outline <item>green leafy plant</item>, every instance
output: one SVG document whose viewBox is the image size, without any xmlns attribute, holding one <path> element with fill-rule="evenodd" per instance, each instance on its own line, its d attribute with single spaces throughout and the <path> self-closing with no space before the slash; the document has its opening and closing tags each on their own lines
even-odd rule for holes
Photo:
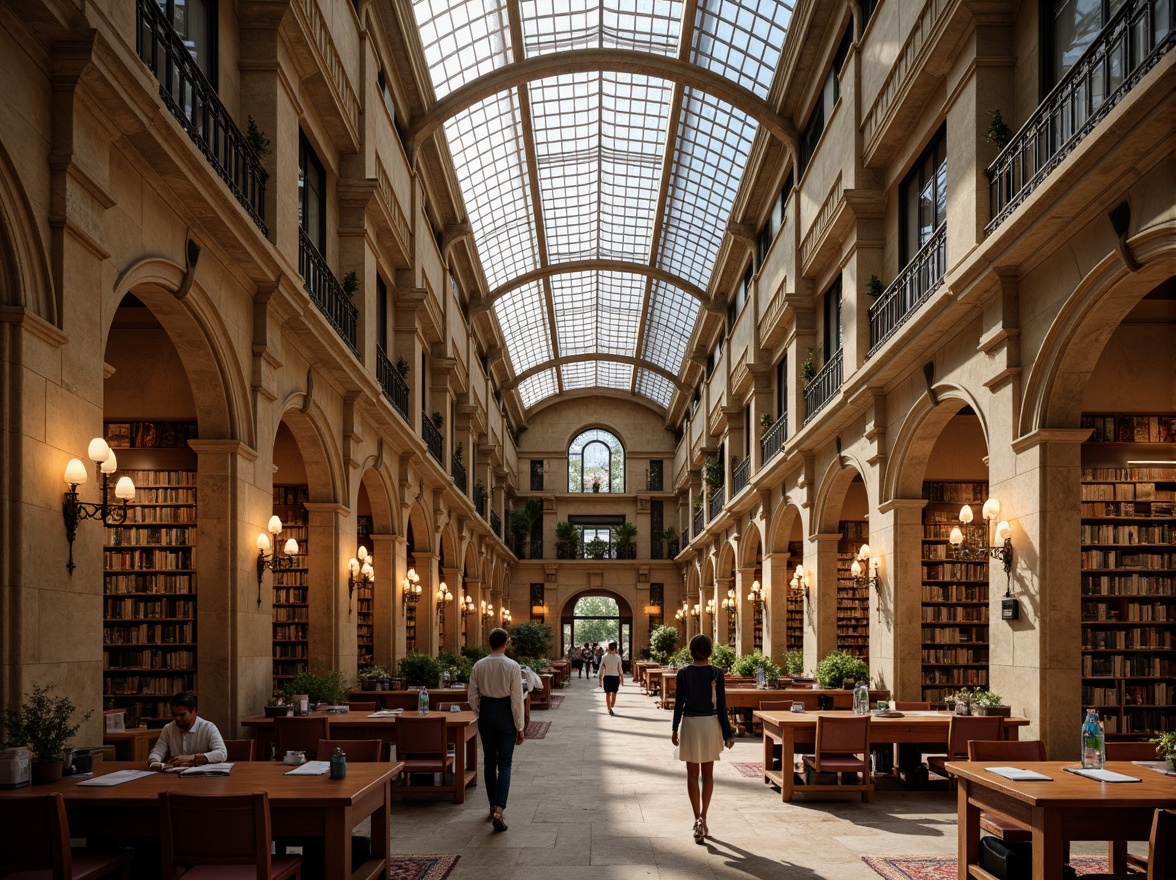
<svg viewBox="0 0 1176 880">
<path fill-rule="evenodd" d="M 54 685 L 42 686 L 36 684 L 18 709 L 4 709 L 2 725 L 6 732 L 5 741 L 7 747 L 29 747 L 37 762 L 50 763 L 64 760 L 65 744 L 76 735 L 82 724 L 92 715 L 92 711 L 87 711 L 77 724 L 71 723 L 77 708 L 68 697 L 51 695 Z"/>
<path fill-rule="evenodd" d="M 716 457 L 708 457 L 704 458 L 703 467 L 703 479 L 711 495 L 720 487 L 724 485 L 725 476 L 722 462 Z"/>
<path fill-rule="evenodd" d="M 287 701 L 297 694 L 307 694 L 310 703 L 332 705 L 346 702 L 350 689 L 347 681 L 340 670 L 336 669 L 325 670 L 324 664 L 316 664 L 315 671 L 304 669 L 296 673 L 285 685 L 282 692 Z"/>
<path fill-rule="evenodd" d="M 683 646 L 670 655 L 667 662 L 675 666 L 680 667 L 693 663 L 693 658 L 689 650 L 688 646 Z"/>
<path fill-rule="evenodd" d="M 608 542 L 600 538 L 593 538 L 584 545 L 586 552 L 591 559 L 603 559 L 608 551 Z"/>
<path fill-rule="evenodd" d="M 664 541 L 669 542 L 674 542 L 677 538 L 677 533 L 675 528 L 671 526 L 664 528 L 662 536 Z"/>
<path fill-rule="evenodd" d="M 359 287 L 357 273 L 354 269 L 344 275 L 340 282 L 343 290 L 349 297 L 353 296 Z"/>
<path fill-rule="evenodd" d="M 578 558 L 581 538 L 581 531 L 579 527 L 567 520 L 556 523 L 555 534 L 558 552 L 562 558 Z"/>
<path fill-rule="evenodd" d="M 702 508 L 703 501 L 700 493 L 694 496 L 694 501 L 692 507 L 692 513 L 698 513 Z"/>
<path fill-rule="evenodd" d="M 402 378 L 407 377 L 411 369 L 409 364 L 403 356 L 399 356 L 395 364 L 395 367 L 397 371 Z"/>
<path fill-rule="evenodd" d="M 436 428 L 439 430 L 443 427 L 444 421 L 444 417 L 442 413 L 438 411 L 434 411 L 431 415 L 431 420 Z"/>
<path fill-rule="evenodd" d="M 471 661 L 471 665 L 483 657 L 487 655 L 486 649 L 480 645 L 468 645 L 463 647 L 459 650 L 461 655 Z"/>
<path fill-rule="evenodd" d="M 508 653 L 516 659 L 520 657 L 531 658 L 538 658 L 545 657 L 549 654 L 552 642 L 552 630 L 549 625 L 535 621 L 521 621 L 510 626 L 508 630 L 510 641 L 508 645 Z"/>
<path fill-rule="evenodd" d="M 801 363 L 801 377 L 806 388 L 813 380 L 817 372 L 814 360 L 813 349 L 810 348 L 805 360 Z"/>
<path fill-rule="evenodd" d="M 650 653 L 653 659 L 663 663 L 668 661 L 669 657 L 675 652 L 680 640 L 680 634 L 677 627 L 663 624 L 655 628 L 650 635 Z"/>
<path fill-rule="evenodd" d="M 1157 736 L 1148 741 L 1155 744 L 1157 756 L 1161 757 L 1167 761 L 1171 769 L 1176 769 L 1176 730 L 1170 730 L 1158 734 Z"/>
<path fill-rule="evenodd" d="M 718 643 L 713 645 L 711 660 L 711 664 L 716 666 L 728 672 L 737 658 L 734 649 L 727 645 L 722 643 Z"/>
<path fill-rule="evenodd" d="M 759 668 L 763 668 L 768 679 L 778 679 L 781 673 L 780 668 L 768 657 L 764 655 L 758 650 L 751 653 L 739 656 L 734 662 L 731 667 L 732 674 L 740 676 L 755 676 Z"/>
<path fill-rule="evenodd" d="M 804 659 L 803 652 L 799 651 L 790 651 L 786 653 L 784 665 L 786 673 L 790 676 L 798 676 L 802 675 L 804 666 Z"/>
<path fill-rule="evenodd" d="M 996 108 L 992 111 L 989 125 L 985 133 L 985 140 L 994 145 L 1001 151 L 1009 142 L 1013 135 L 1013 131 L 1003 120 L 1000 109 Z"/>
<path fill-rule="evenodd" d="M 761 433 L 765 433 L 770 430 L 774 422 L 774 421 L 770 412 L 763 412 L 760 416 L 760 421 Z"/>
<path fill-rule="evenodd" d="M 400 660 L 398 668 L 400 675 L 408 686 L 415 687 L 435 687 L 442 669 L 441 665 L 437 658 L 414 651 L 407 654 Z"/>
<path fill-rule="evenodd" d="M 846 682 L 853 682 L 869 679 L 869 668 L 864 660 L 841 651 L 832 651 L 818 663 L 815 672 L 818 683 L 824 688 L 839 688 Z"/>
<path fill-rule="evenodd" d="M 883 290 L 883 286 L 880 278 L 876 275 L 871 275 L 868 283 L 867 290 L 868 294 L 875 298 L 882 294 Z"/>
<path fill-rule="evenodd" d="M 442 671 L 448 671 L 453 681 L 469 681 L 469 676 L 472 669 L 472 662 L 469 658 L 449 652 L 440 652 L 437 659 Z"/>
<path fill-rule="evenodd" d="M 374 664 L 359 673 L 357 677 L 361 681 L 378 681 L 388 674 L 387 670 L 382 666 L 378 664 Z"/>
<path fill-rule="evenodd" d="M 970 702 L 976 705 L 988 707 L 1003 706 L 1004 704 L 1002 698 L 999 694 L 986 690 L 978 690 L 972 693 Z"/>
<path fill-rule="evenodd" d="M 618 556 L 621 548 L 628 546 L 637 533 L 638 530 L 636 524 L 628 521 L 612 526 L 611 531 L 613 540 L 618 550 Z"/>
<path fill-rule="evenodd" d="M 522 506 L 508 511 L 510 530 L 521 558 L 523 550 L 535 524 L 543 514 L 543 500 L 536 496 L 530 496 Z"/>
<path fill-rule="evenodd" d="M 247 116 L 247 123 L 246 140 L 248 145 L 259 160 L 264 160 L 271 152 L 271 140 L 261 132 L 252 116 Z"/>
<path fill-rule="evenodd" d="M 460 442 L 455 445 L 454 451 L 454 456 L 460 463 L 463 459 L 464 451 L 463 444 Z"/>
<path fill-rule="evenodd" d="M 649 647 L 638 649 L 637 658 L 640 661 L 649 661 L 653 659 L 652 652 Z"/>
</svg>

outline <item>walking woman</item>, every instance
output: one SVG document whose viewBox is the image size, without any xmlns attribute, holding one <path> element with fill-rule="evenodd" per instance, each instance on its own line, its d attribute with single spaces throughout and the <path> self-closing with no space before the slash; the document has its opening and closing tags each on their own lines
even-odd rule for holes
<svg viewBox="0 0 1176 880">
<path fill-rule="evenodd" d="M 702 844 L 708 833 L 706 817 L 713 790 L 713 762 L 719 759 L 724 743 L 729 750 L 734 744 L 734 736 L 727 714 L 723 671 L 709 663 L 713 644 L 707 635 L 697 634 L 690 640 L 689 649 L 694 663 L 677 671 L 672 734 L 672 743 L 678 747 L 679 758 L 687 764 L 687 790 L 694 816 L 693 836 L 696 843 Z"/>
</svg>

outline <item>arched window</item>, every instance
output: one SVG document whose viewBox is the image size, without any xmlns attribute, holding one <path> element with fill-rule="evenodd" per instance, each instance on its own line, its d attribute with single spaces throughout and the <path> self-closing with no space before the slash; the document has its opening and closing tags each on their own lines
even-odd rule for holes
<svg viewBox="0 0 1176 880">
<path fill-rule="evenodd" d="M 571 443 L 568 450 L 568 492 L 606 492 L 623 493 L 625 489 L 625 459 L 623 444 L 613 433 L 600 429 L 590 429 L 579 434 Z"/>
</svg>

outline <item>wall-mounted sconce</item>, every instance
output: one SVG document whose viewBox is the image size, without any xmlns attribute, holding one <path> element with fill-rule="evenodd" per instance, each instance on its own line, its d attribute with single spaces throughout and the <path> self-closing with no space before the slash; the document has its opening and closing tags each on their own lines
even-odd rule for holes
<svg viewBox="0 0 1176 880">
<path fill-rule="evenodd" d="M 645 609 L 648 618 L 649 630 L 651 634 L 655 627 L 655 623 L 661 616 L 662 612 L 662 608 L 660 605 L 650 604 Z"/>
<path fill-rule="evenodd" d="M 873 575 L 869 574 L 871 555 L 871 549 L 868 544 L 863 544 L 860 548 L 857 556 L 851 566 L 851 572 L 855 585 L 859 588 L 863 586 L 871 587 L 880 593 L 879 561 L 875 558 L 873 562 Z M 866 572 L 865 577 L 862 572 Z"/>
<path fill-rule="evenodd" d="M 790 591 L 793 598 L 803 597 L 806 602 L 809 598 L 809 586 L 808 573 L 802 564 L 798 564 L 794 570 L 794 574 L 790 584 Z"/>
<path fill-rule="evenodd" d="M 414 567 L 410 567 L 407 572 L 402 584 L 402 594 L 403 598 L 402 613 L 406 615 L 409 606 L 415 606 L 421 596 L 423 589 L 420 584 L 420 578 Z"/>
<path fill-rule="evenodd" d="M 509 609 L 503 608 L 501 612 L 501 626 L 507 627 L 511 624 L 513 620 L 511 612 Z"/>
<path fill-rule="evenodd" d="M 713 598 L 707 600 L 705 606 L 705 610 L 708 615 L 712 617 L 716 614 L 716 600 Z"/>
<path fill-rule="evenodd" d="M 439 635 L 438 644 L 438 648 L 443 648 L 445 641 L 445 608 L 448 603 L 452 602 L 453 596 L 446 583 L 442 581 L 439 586 L 436 596 L 436 605 L 438 613 L 438 631 Z"/>
<path fill-rule="evenodd" d="M 460 612 L 463 619 L 466 618 L 476 610 L 476 606 L 474 601 L 471 596 L 467 592 L 459 604 Z"/>
<path fill-rule="evenodd" d="M 488 626 L 493 617 L 494 609 L 493 605 L 483 601 L 481 603 L 481 614 L 483 625 Z"/>
<path fill-rule="evenodd" d="M 373 558 L 369 553 L 366 547 L 360 546 L 357 551 L 357 555 L 348 560 L 349 575 L 348 579 L 349 597 L 349 615 L 351 611 L 353 594 L 359 585 L 374 583 L 374 577 Z"/>
<path fill-rule="evenodd" d="M 985 523 L 983 540 L 977 539 L 975 529 L 966 529 L 973 522 L 973 513 L 970 505 L 963 505 L 958 519 L 965 528 L 953 527 L 950 533 L 949 542 L 952 547 L 955 558 L 962 561 L 980 561 L 986 558 L 1000 560 L 1007 576 L 1011 571 L 1013 554 L 1011 542 L 1011 528 L 1007 520 L 997 521 L 1000 513 L 1000 503 L 995 497 L 991 497 L 984 502 L 982 513 Z"/>
<path fill-rule="evenodd" d="M 754 610 L 761 610 L 763 602 L 763 590 L 759 580 L 754 580 L 751 586 L 748 596 L 748 601 L 752 603 Z"/>
<path fill-rule="evenodd" d="M 729 588 L 726 596 L 720 605 L 727 613 L 729 618 L 733 620 L 735 618 L 737 609 L 737 596 L 736 592 L 733 588 Z"/>
<path fill-rule="evenodd" d="M 88 480 L 87 467 L 78 459 L 70 459 L 65 470 L 64 479 L 70 489 L 64 494 L 63 510 L 69 551 L 67 569 L 71 577 L 75 566 L 72 555 L 72 549 L 78 525 L 84 519 L 97 519 L 106 526 L 118 526 L 126 522 L 128 511 L 128 502 L 134 498 L 135 488 L 132 480 L 126 476 L 119 478 L 114 489 L 115 498 L 122 501 L 120 505 L 109 500 L 109 478 L 117 469 L 117 458 L 103 438 L 93 438 L 88 447 L 88 457 L 95 463 L 101 476 L 101 503 L 79 502 L 77 488 Z"/>
<path fill-rule="evenodd" d="M 689 613 L 697 620 L 700 619 L 702 610 L 700 605 L 696 603 L 691 609 Z"/>
<path fill-rule="evenodd" d="M 260 608 L 262 602 L 261 591 L 264 573 L 268 569 L 275 572 L 294 567 L 294 557 L 300 554 L 297 540 L 291 536 L 285 543 L 282 553 L 279 553 L 276 546 L 277 536 L 281 533 L 283 526 L 279 517 L 274 515 L 269 518 L 266 532 L 259 533 L 255 543 L 258 549 L 257 568 L 258 588 L 257 603 Z M 273 546 L 273 553 L 267 553 Z"/>
</svg>

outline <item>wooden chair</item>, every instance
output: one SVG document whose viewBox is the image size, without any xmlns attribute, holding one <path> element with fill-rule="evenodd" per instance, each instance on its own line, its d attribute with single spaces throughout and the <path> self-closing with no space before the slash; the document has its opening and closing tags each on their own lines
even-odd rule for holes
<svg viewBox="0 0 1176 880">
<path fill-rule="evenodd" d="M 300 856 L 271 856 L 271 825 L 267 794 L 263 792 L 239 795 L 213 794 L 209 795 L 181 794 L 166 791 L 159 794 L 164 877 L 176 877 L 178 869 L 186 869 L 183 876 L 191 880 L 240 880 L 251 875 L 258 880 L 281 880 L 300 877 L 302 860 Z M 250 866 L 256 870 L 245 873 L 240 866 Z"/>
<path fill-rule="evenodd" d="M 1028 763 L 1044 761 L 1046 757 L 1044 743 L 1039 740 L 1024 741 L 1010 740 L 971 740 L 967 742 L 968 761 L 990 761 Z M 1008 842 L 1032 841 L 1032 830 L 1019 824 L 982 811 L 979 821 L 982 830 L 999 837 Z"/>
<path fill-rule="evenodd" d="M 349 702 L 347 705 L 350 713 L 372 713 L 376 711 L 378 707 L 376 702 L 372 701 L 370 702 Z"/>
<path fill-rule="evenodd" d="M 413 774 L 430 774 L 452 772 L 455 758 L 448 752 L 446 730 L 446 719 L 439 714 L 428 716 L 401 715 L 396 721 L 395 732 L 396 760 L 404 762 L 399 790 L 406 793 L 413 788 L 419 789 L 432 787 L 432 778 L 427 785 L 413 785 Z"/>
<path fill-rule="evenodd" d="M 1156 809 L 1154 816 L 1149 841 L 1149 852 L 1147 862 L 1147 880 L 1176 880 L 1176 810 L 1164 809 Z M 1084 875 L 1082 880 L 1138 880 L 1143 875 L 1133 873 L 1129 874 L 1106 874 Z"/>
<path fill-rule="evenodd" d="M 952 715 L 949 724 L 947 755 L 930 755 L 927 760 L 928 769 L 944 777 L 949 776 L 944 766 L 947 762 L 955 760 L 966 760 L 968 755 L 968 741 L 973 740 L 1003 740 L 1003 718 L 999 716 L 962 716 Z"/>
<path fill-rule="evenodd" d="M 799 702 L 803 704 L 805 711 L 817 711 L 819 708 L 820 695 L 815 693 L 802 693 L 793 698 L 792 703 Z"/>
<path fill-rule="evenodd" d="M 790 711 L 793 701 L 789 700 L 769 700 L 769 701 L 759 701 L 759 709 L 762 711 Z M 779 769 L 782 753 L 782 746 L 773 743 L 773 767 L 770 769 Z"/>
<path fill-rule="evenodd" d="M 336 748 L 342 749 L 349 762 L 365 762 L 370 763 L 382 760 L 383 742 L 379 739 L 359 739 L 351 740 L 341 739 L 329 740 L 325 739 L 317 741 L 316 754 L 320 756 L 319 760 L 329 760 Z"/>
<path fill-rule="evenodd" d="M 226 754 L 226 762 L 248 762 L 254 760 L 255 745 L 255 741 L 251 739 L 246 740 L 225 740 Z"/>
<path fill-rule="evenodd" d="M 454 705 L 458 706 L 460 711 L 472 711 L 469 702 L 461 702 L 452 702 L 440 703 L 438 706 L 438 710 L 444 712 L 451 712 Z"/>
<path fill-rule="evenodd" d="M 815 773 L 829 772 L 838 774 L 851 773 L 861 774 L 861 784 L 844 784 L 821 786 L 822 791 L 860 791 L 863 802 L 870 803 L 873 799 L 873 786 L 869 756 L 869 733 L 870 715 L 858 716 L 847 713 L 843 716 L 818 716 L 815 739 L 815 754 L 803 756 L 804 765 Z"/>
<path fill-rule="evenodd" d="M 274 730 L 279 760 L 288 751 L 304 751 L 308 760 L 316 759 L 318 741 L 322 739 L 330 739 L 329 718 L 323 714 L 315 716 L 292 716 L 278 717 L 274 719 Z"/>
<path fill-rule="evenodd" d="M 1107 741 L 1105 745 L 1106 751 L 1106 760 L 1113 761 L 1134 761 L 1141 760 L 1152 761 L 1161 760 L 1153 743 L 1142 741 Z"/>
<path fill-rule="evenodd" d="M 930 701 L 894 701 L 891 705 L 894 710 L 902 712 L 909 711 L 929 711 L 931 707 Z"/>
<path fill-rule="evenodd" d="M 93 853 L 71 849 L 69 828 L 62 795 L 56 792 L 47 795 L 0 799 L 0 877 L 19 872 L 19 876 L 49 880 L 88 880 L 117 873 L 126 880 L 131 877 L 132 855 L 130 851 L 111 853 Z"/>
</svg>

